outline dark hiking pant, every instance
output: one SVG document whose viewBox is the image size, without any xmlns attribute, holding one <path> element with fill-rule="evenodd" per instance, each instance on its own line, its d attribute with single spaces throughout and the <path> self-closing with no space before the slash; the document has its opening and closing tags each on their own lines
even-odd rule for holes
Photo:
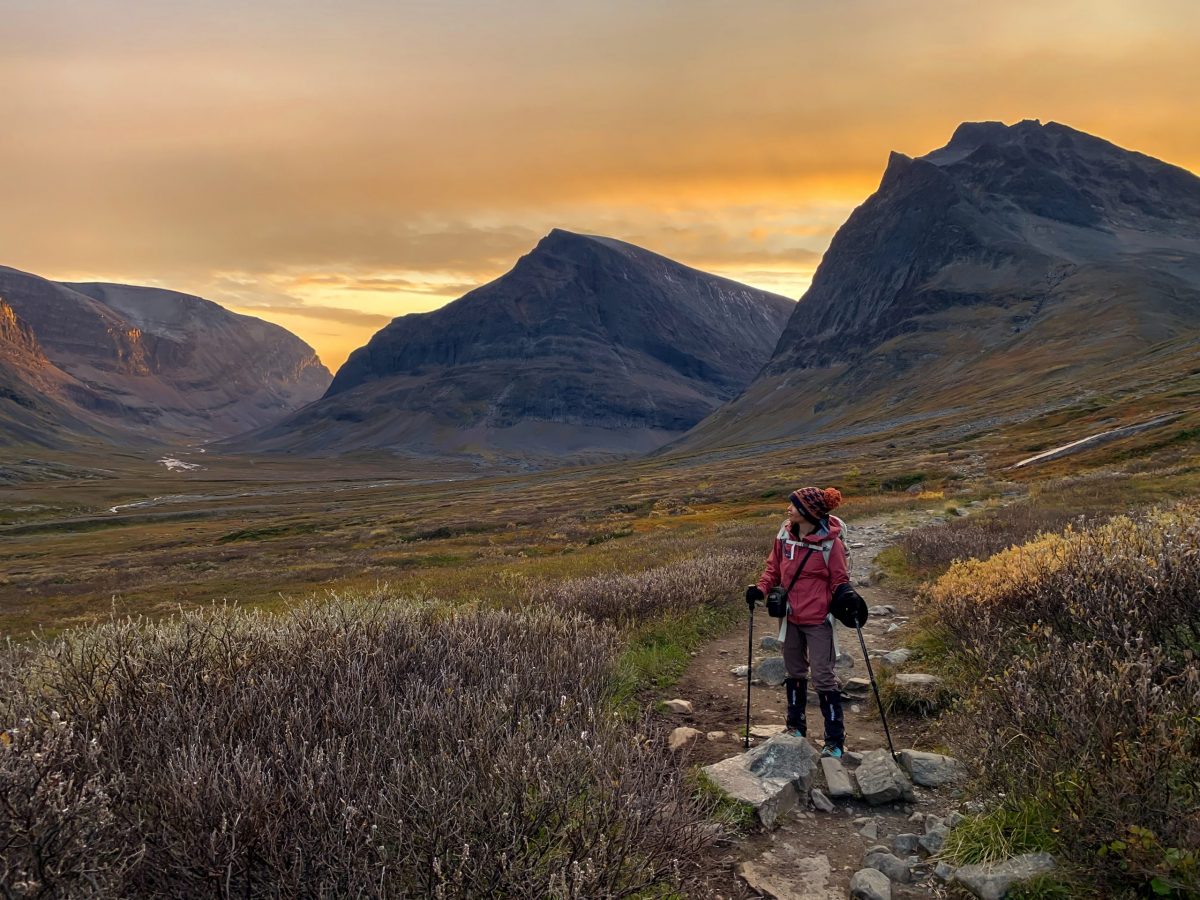
<svg viewBox="0 0 1200 900">
<path fill-rule="evenodd" d="M 807 687 L 811 668 L 811 679 L 817 692 L 823 718 L 826 742 L 841 747 L 844 742 L 844 724 L 839 684 L 836 675 L 832 623 L 827 619 L 818 625 L 798 625 L 788 622 L 783 649 L 783 654 L 787 675 L 785 686 L 788 702 L 787 727 L 806 734 L 805 706 L 807 701 Z"/>
</svg>

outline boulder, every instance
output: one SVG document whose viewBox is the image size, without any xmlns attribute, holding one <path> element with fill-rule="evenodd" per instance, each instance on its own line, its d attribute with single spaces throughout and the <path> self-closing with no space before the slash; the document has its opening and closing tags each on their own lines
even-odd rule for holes
<svg viewBox="0 0 1200 900">
<path fill-rule="evenodd" d="M 703 768 L 706 775 L 727 795 L 754 808 L 765 828 L 772 828 L 780 816 L 794 806 L 800 796 L 810 792 L 819 757 L 818 753 L 805 739 L 784 734 L 773 737 L 760 746 Z"/>
<path fill-rule="evenodd" d="M 912 880 L 907 862 L 884 850 L 869 850 L 864 858 L 864 866 L 871 868 L 883 873 L 889 880 L 900 883 L 908 883 Z"/>
<path fill-rule="evenodd" d="M 851 878 L 850 887 L 850 900 L 891 900 L 891 882 L 885 874 L 873 868 L 864 868 L 855 873 Z"/>
<path fill-rule="evenodd" d="M 829 796 L 834 800 L 851 799 L 855 796 L 853 786 L 841 760 L 830 757 L 821 757 L 820 762 Z"/>
<path fill-rule="evenodd" d="M 783 684 L 787 677 L 784 661 L 781 656 L 772 656 L 764 659 L 755 666 L 754 675 L 760 681 L 771 686 L 778 686 Z"/>
<path fill-rule="evenodd" d="M 925 787 L 937 787 L 959 781 L 964 777 L 964 769 L 957 759 L 939 754 L 906 749 L 900 751 L 900 762 L 915 784 Z"/>
<path fill-rule="evenodd" d="M 671 751 L 679 751 L 686 747 L 702 734 L 700 730 L 690 727 L 683 726 L 673 729 L 668 738 L 668 746 Z"/>
<path fill-rule="evenodd" d="M 855 774 L 862 798 L 872 805 L 878 805 L 899 800 L 912 800 L 914 796 L 911 782 L 886 750 L 879 749 L 864 754 L 862 761 Z"/>
<path fill-rule="evenodd" d="M 1026 854 L 997 863 L 966 865 L 955 871 L 955 881 L 981 900 L 1001 900 L 1013 886 L 1054 870 L 1056 866 L 1053 856 L 1048 852 Z"/>
<path fill-rule="evenodd" d="M 670 712 L 678 714 L 691 714 L 693 711 L 693 705 L 690 701 L 682 699 L 673 699 L 664 702 L 665 708 Z"/>
</svg>

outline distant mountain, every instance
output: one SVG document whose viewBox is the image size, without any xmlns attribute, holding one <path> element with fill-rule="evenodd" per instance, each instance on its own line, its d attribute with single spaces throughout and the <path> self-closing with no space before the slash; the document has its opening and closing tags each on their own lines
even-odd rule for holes
<svg viewBox="0 0 1200 900">
<path fill-rule="evenodd" d="M 75 434 L 91 434 L 111 440 L 167 440 L 220 437 L 259 427 L 320 396 L 332 378 L 310 347 L 285 329 L 252 317 L 235 314 L 206 299 L 160 289 L 110 284 L 64 284 L 0 266 L 0 426 L 0 444 L 33 443 L 55 446 Z"/>
<path fill-rule="evenodd" d="M 324 454 L 379 447 L 433 455 L 467 455 L 527 462 L 645 452 L 682 433 L 720 405 L 740 393 L 766 361 L 794 305 L 790 300 L 693 269 L 622 241 L 554 230 L 502 277 L 433 312 L 401 316 L 379 332 L 341 367 L 324 398 L 273 426 L 236 440 L 229 446 Z"/>
<path fill-rule="evenodd" d="M 893 152 L 878 189 L 839 229 L 764 370 L 742 396 L 703 422 L 672 449 L 689 450 L 852 430 L 875 431 L 946 415 L 970 420 L 1059 403 L 1104 386 L 1126 384 L 1135 366 L 1155 371 L 1154 359 L 1194 360 L 1200 334 L 1200 179 L 1190 172 L 1061 125 L 1026 121 L 1010 126 L 995 122 L 962 124 L 946 146 L 916 160 Z"/>
</svg>

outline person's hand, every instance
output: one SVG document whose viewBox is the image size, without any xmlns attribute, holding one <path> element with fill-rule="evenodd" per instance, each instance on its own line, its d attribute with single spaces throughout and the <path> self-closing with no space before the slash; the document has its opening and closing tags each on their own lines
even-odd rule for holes
<svg viewBox="0 0 1200 900">
<path fill-rule="evenodd" d="M 762 601 L 765 595 L 761 589 L 756 585 L 749 585 L 746 590 L 746 601 L 749 608 L 753 613 L 757 602 Z"/>
<path fill-rule="evenodd" d="M 842 584 L 837 588 L 832 599 L 830 610 L 835 618 L 848 628 L 859 628 L 866 624 L 868 617 L 868 608 L 862 597 L 848 584 Z"/>
</svg>

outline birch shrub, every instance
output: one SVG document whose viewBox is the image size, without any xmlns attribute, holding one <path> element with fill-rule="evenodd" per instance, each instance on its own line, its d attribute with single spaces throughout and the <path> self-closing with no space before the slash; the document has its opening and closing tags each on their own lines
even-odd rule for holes
<svg viewBox="0 0 1200 900">
<path fill-rule="evenodd" d="M 1015 804 L 1033 797 L 1049 811 L 1056 843 L 1084 869 L 1113 885 L 1184 895 L 1200 890 L 1200 624 L 1200 504 L 1185 503 L 1137 518 L 1119 517 L 1084 530 L 1046 536 L 986 559 L 959 561 L 922 594 L 938 637 L 969 673 L 957 722 L 947 729 L 986 784 Z"/>
<path fill-rule="evenodd" d="M 316 602 L 275 617 L 220 608 L 187 613 L 165 623 L 115 622 L 7 653 L 0 664 L 0 886 L 14 896 L 156 896 L 619 897 L 684 891 L 712 839 L 703 802 L 693 799 L 660 735 L 614 716 L 607 699 L 618 644 L 612 628 L 549 610 L 443 612 L 377 597 Z"/>
</svg>

